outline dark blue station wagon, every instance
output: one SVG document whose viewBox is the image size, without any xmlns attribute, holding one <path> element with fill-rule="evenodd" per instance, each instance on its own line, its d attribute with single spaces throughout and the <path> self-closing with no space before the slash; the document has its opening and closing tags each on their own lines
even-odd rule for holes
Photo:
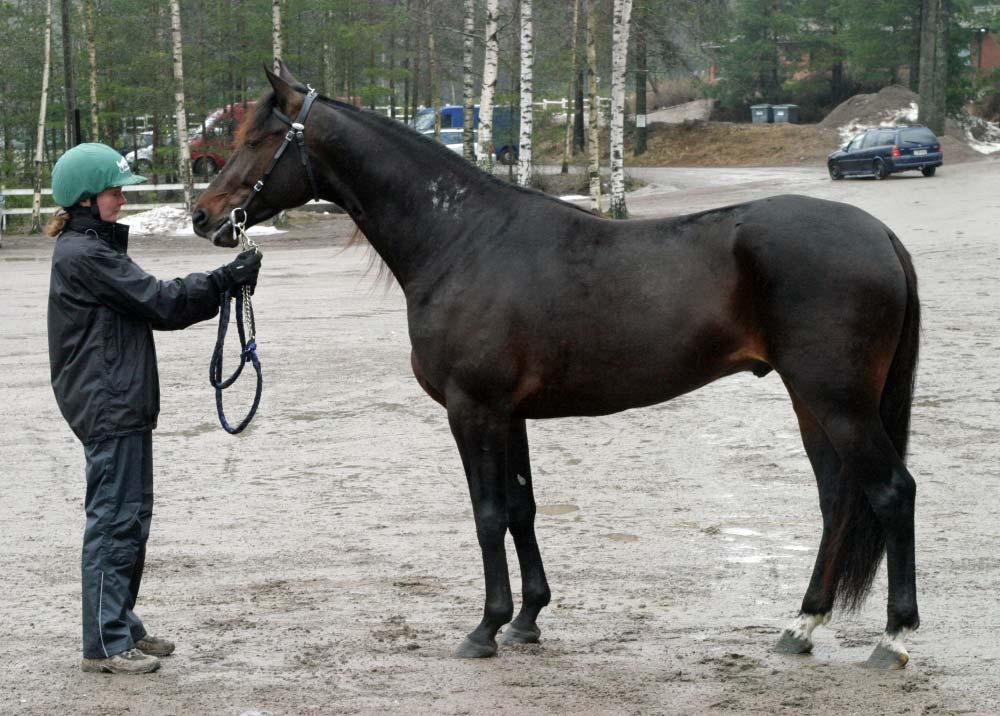
<svg viewBox="0 0 1000 716">
<path fill-rule="evenodd" d="M 831 179 L 838 180 L 851 175 L 874 176 L 879 179 L 885 179 L 892 173 L 918 169 L 927 177 L 931 177 L 943 162 L 943 154 L 939 139 L 930 129 L 922 126 L 902 126 L 898 127 L 885 127 L 869 130 L 857 136 L 841 149 L 828 156 L 828 168 Z"/>
</svg>

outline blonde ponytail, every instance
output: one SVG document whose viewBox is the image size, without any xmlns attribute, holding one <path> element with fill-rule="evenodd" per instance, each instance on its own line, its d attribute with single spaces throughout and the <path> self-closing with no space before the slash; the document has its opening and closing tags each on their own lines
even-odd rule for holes
<svg viewBox="0 0 1000 716">
<path fill-rule="evenodd" d="M 64 208 L 59 208 L 46 225 L 44 233 L 50 237 L 57 237 L 63 230 L 71 215 Z"/>
</svg>

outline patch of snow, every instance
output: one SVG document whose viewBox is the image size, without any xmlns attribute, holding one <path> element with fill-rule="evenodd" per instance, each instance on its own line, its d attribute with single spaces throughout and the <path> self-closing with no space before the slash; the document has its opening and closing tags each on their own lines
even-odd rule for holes
<svg viewBox="0 0 1000 716">
<path fill-rule="evenodd" d="M 182 209 L 164 206 L 130 215 L 121 218 L 118 222 L 130 226 L 130 233 L 135 234 L 150 235 L 195 236 L 190 215 Z M 286 232 L 272 226 L 258 225 L 247 230 L 247 235 L 266 235 L 281 234 Z"/>
<path fill-rule="evenodd" d="M 962 124 L 962 129 L 966 143 L 977 152 L 984 154 L 992 154 L 1000 151 L 1000 125 L 974 116 L 969 122 Z"/>
<path fill-rule="evenodd" d="M 891 127 L 903 124 L 912 124 L 917 122 L 918 114 L 918 106 L 917 102 L 911 102 L 908 107 L 890 110 L 884 113 L 874 122 L 865 122 L 860 119 L 851 120 L 837 128 L 842 144 L 846 144 L 856 136 L 868 130 L 883 127 Z"/>
</svg>

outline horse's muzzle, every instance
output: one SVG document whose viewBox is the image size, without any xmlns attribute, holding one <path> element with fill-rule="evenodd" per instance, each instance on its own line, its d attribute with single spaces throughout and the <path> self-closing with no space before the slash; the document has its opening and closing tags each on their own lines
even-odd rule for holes
<svg viewBox="0 0 1000 716">
<path fill-rule="evenodd" d="M 231 223 L 227 218 L 210 237 L 213 244 L 220 247 L 231 248 L 237 246 L 239 242 L 233 234 Z"/>
</svg>

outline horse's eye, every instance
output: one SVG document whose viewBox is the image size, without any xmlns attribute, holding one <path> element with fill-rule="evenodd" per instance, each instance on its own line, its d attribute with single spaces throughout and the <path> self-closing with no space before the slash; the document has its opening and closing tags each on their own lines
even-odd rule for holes
<svg viewBox="0 0 1000 716">
<path fill-rule="evenodd" d="M 257 146 L 259 142 L 256 140 L 246 140 L 246 145 L 249 149 L 253 149 Z"/>
</svg>

